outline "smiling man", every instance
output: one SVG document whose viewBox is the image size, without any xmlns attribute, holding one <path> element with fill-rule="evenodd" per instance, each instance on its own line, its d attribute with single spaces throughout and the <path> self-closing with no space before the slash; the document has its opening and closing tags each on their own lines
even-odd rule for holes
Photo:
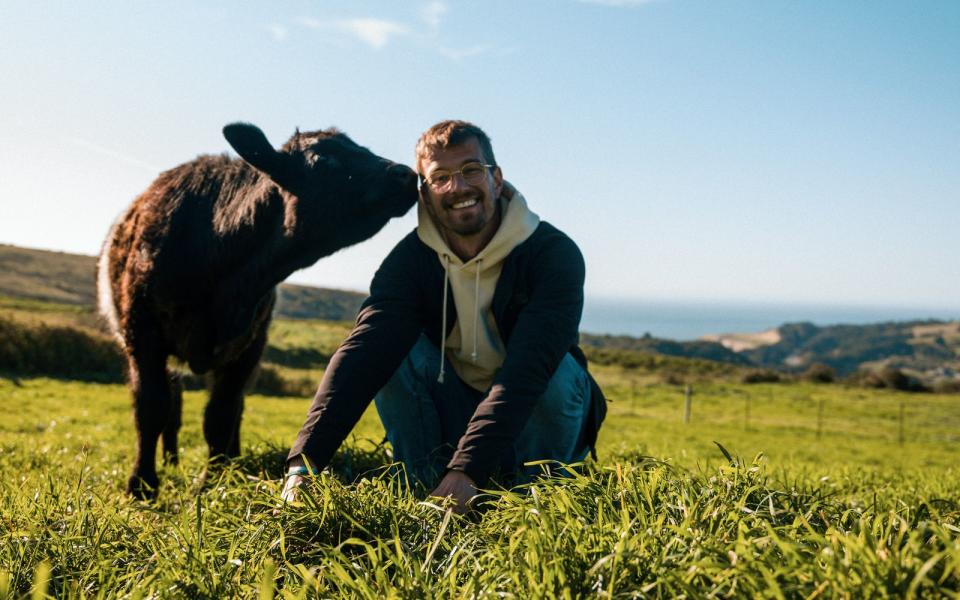
<svg viewBox="0 0 960 600">
<path fill-rule="evenodd" d="M 583 303 L 584 263 L 580 251 L 570 238 L 532 213 L 522 195 L 505 182 L 488 137 L 479 127 L 463 121 L 443 121 L 424 132 L 416 147 L 417 170 L 421 179 L 417 228 L 393 249 L 377 272 L 353 330 L 330 361 L 306 421 L 289 454 L 284 498 L 292 500 L 309 467 L 323 468 L 357 422 L 373 396 L 396 460 L 403 463 L 410 478 L 433 490 L 431 495 L 454 498 L 456 511 L 463 512 L 479 487 L 525 481 L 540 470 L 525 462 L 551 460 L 566 463 L 581 461 L 593 447 L 606 409 L 602 394 L 586 370 L 586 361 L 576 342 Z"/>
</svg>

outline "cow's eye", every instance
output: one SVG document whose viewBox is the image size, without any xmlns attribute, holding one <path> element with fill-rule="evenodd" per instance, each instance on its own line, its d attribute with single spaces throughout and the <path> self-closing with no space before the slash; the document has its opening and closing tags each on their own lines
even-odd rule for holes
<svg viewBox="0 0 960 600">
<path fill-rule="evenodd" d="M 307 158 L 308 165 L 312 168 L 317 168 L 336 169 L 340 168 L 340 161 L 336 158 L 332 156 L 323 154 L 310 154 Z"/>
</svg>

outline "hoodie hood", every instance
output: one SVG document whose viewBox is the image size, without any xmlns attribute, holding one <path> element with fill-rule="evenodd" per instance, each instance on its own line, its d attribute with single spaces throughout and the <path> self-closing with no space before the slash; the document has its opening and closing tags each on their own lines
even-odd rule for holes
<svg viewBox="0 0 960 600">
<path fill-rule="evenodd" d="M 492 313 L 493 294 L 505 259 L 513 249 L 532 235 L 541 219 L 529 209 L 525 200 L 519 192 L 514 192 L 511 199 L 500 197 L 501 222 L 492 239 L 476 256 L 466 261 L 461 260 L 449 247 L 421 200 L 418 204 L 418 238 L 435 251 L 445 271 L 443 331 L 439 380 L 444 381 L 444 361 L 448 360 L 463 381 L 479 391 L 487 391 L 507 355 Z M 452 294 L 458 320 L 447 336 L 446 309 L 449 289 Z"/>
</svg>

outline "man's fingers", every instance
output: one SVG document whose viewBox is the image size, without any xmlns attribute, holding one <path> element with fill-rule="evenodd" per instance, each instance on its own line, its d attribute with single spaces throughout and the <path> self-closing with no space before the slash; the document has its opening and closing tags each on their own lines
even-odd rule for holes
<svg viewBox="0 0 960 600">
<path fill-rule="evenodd" d="M 296 502 L 299 489 L 303 482 L 303 477 L 296 475 L 292 475 L 287 478 L 281 497 L 284 502 L 291 503 Z"/>
</svg>

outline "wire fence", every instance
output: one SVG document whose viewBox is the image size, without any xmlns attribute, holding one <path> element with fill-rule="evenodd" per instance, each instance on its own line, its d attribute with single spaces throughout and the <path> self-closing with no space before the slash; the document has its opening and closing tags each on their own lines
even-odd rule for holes
<svg viewBox="0 0 960 600">
<path fill-rule="evenodd" d="M 960 394 L 916 394 L 830 385 L 790 385 L 770 384 L 756 385 L 708 384 L 689 386 L 644 385 L 640 381 L 611 389 L 611 409 L 614 414 L 685 424 L 711 424 L 737 427 L 746 431 L 775 429 L 810 433 L 816 440 L 835 435 L 873 439 L 903 445 L 913 442 L 960 444 Z"/>
</svg>

